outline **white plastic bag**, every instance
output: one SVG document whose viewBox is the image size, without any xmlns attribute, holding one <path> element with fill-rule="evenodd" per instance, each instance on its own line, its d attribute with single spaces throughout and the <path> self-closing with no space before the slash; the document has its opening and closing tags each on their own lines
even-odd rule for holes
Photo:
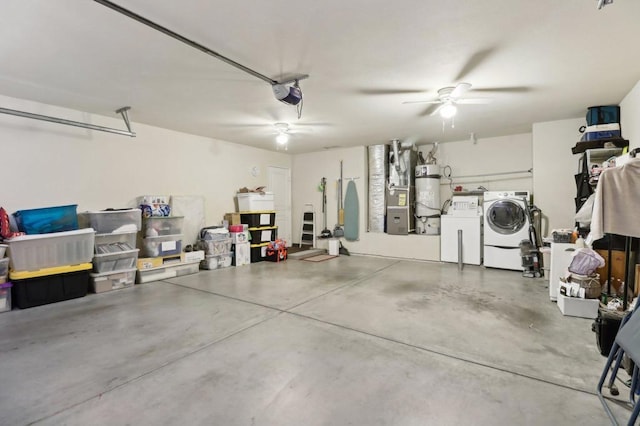
<svg viewBox="0 0 640 426">
<path fill-rule="evenodd" d="M 595 193 L 590 195 L 583 205 L 574 217 L 575 222 L 578 222 L 581 227 L 586 228 L 590 226 L 592 218 L 592 214 L 594 203 L 595 197 Z"/>
<path fill-rule="evenodd" d="M 588 276 L 592 275 L 596 269 L 604 266 L 606 261 L 595 251 L 589 248 L 576 249 L 573 255 L 572 260 L 568 268 L 571 273 Z"/>
</svg>

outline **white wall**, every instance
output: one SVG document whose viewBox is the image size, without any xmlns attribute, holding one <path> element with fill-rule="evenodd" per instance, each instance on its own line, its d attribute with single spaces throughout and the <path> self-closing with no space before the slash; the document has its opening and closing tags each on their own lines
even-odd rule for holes
<svg viewBox="0 0 640 426">
<path fill-rule="evenodd" d="M 502 190 L 517 190 L 532 191 L 532 173 L 526 172 L 532 168 L 532 137 L 530 133 L 479 139 L 474 143 L 469 140 L 443 143 L 439 145 L 436 157 L 442 169 L 443 176 L 450 173 L 452 181 L 443 177 L 441 181 L 441 203 L 452 197 L 455 186 L 462 186 L 464 190 L 472 190 L 482 186 L 491 191 Z M 423 145 L 418 148 L 425 156 L 432 149 L 433 145 Z M 451 170 L 443 168 L 450 165 Z"/>
<path fill-rule="evenodd" d="M 622 135 L 624 138 L 629 140 L 630 150 L 636 148 L 640 147 L 640 80 L 635 86 L 625 97 L 620 103 L 621 111 L 621 125 Z"/>
<path fill-rule="evenodd" d="M 316 227 L 318 235 L 323 228 L 322 207 L 322 193 L 317 190 L 323 176 L 327 178 L 327 228 L 333 231 L 337 221 L 338 188 L 337 181 L 340 175 L 340 160 L 343 160 L 343 175 L 345 179 L 343 196 L 346 192 L 347 178 L 357 178 L 355 181 L 359 199 L 359 240 L 352 242 L 344 241 L 344 245 L 352 253 L 376 255 L 427 260 L 439 260 L 439 237 L 410 235 L 404 236 L 370 233 L 366 233 L 367 207 L 367 147 L 361 147 L 337 149 L 298 155 L 294 156 L 292 169 L 293 229 L 293 239 L 296 243 L 300 241 L 301 219 L 305 203 L 312 203 L 317 215 Z M 319 240 L 318 247 L 326 248 L 326 241 Z"/>
<path fill-rule="evenodd" d="M 533 159 L 534 175 L 533 180 L 535 203 L 542 211 L 544 216 L 547 220 L 544 235 L 556 228 L 573 228 L 574 224 L 576 187 L 574 177 L 579 171 L 580 154 L 572 154 L 571 149 L 580 139 L 579 127 L 586 124 L 585 117 L 533 124 Z M 640 147 L 640 82 L 620 101 L 622 136 L 630 141 L 630 149 Z"/>
<path fill-rule="evenodd" d="M 316 214 L 316 235 L 323 230 L 322 192 L 318 190 L 323 176 L 327 179 L 326 191 L 327 197 L 327 228 L 333 231 L 337 221 L 338 189 L 337 183 L 340 176 L 340 161 L 343 160 L 343 176 L 345 180 L 343 187 L 343 197 L 346 192 L 347 178 L 359 178 L 355 180 L 360 206 L 359 213 L 360 235 L 362 235 L 366 218 L 366 187 L 367 175 L 366 154 L 364 147 L 335 149 L 304 154 L 294 155 L 292 162 L 292 212 L 293 216 L 292 225 L 293 240 L 296 244 L 300 241 L 302 213 L 305 209 L 306 202 L 312 204 Z"/>
<path fill-rule="evenodd" d="M 234 195 L 240 187 L 267 186 L 267 166 L 291 168 L 291 155 L 269 151 L 135 123 L 135 110 L 131 110 L 132 128 L 138 135 L 134 138 L 0 114 L 0 145 L 3 149 L 2 173 L 3 179 L 0 195 L 0 204 L 10 213 L 16 210 L 68 204 L 78 204 L 78 211 L 135 206 L 136 197 L 143 194 L 196 195 L 205 196 L 206 224 L 219 224 L 225 212 L 235 211 Z M 121 129 L 126 127 L 120 118 L 104 117 L 8 97 L 0 97 L 0 107 L 30 112 Z M 257 166 L 260 172 L 256 178 L 250 173 L 252 166 Z"/>
<path fill-rule="evenodd" d="M 366 232 L 367 209 L 367 147 L 356 147 L 296 155 L 293 159 L 292 190 L 294 203 L 293 210 L 293 241 L 297 243 L 300 239 L 300 224 L 304 203 L 312 203 L 318 215 L 317 227 L 319 233 L 322 229 L 321 194 L 317 189 L 322 177 L 326 177 L 328 182 L 327 189 L 327 227 L 332 231 L 337 221 L 337 187 L 336 182 L 339 177 L 339 161 L 344 160 L 344 177 L 360 177 L 356 181 L 360 204 L 360 240 L 356 242 L 345 242 L 345 246 L 354 253 L 438 261 L 440 257 L 440 237 L 428 235 L 411 235 L 403 236 Z M 441 144 L 436 155 L 440 164 L 451 166 L 454 175 L 463 176 L 529 170 L 532 166 L 530 133 L 503 137 L 479 139 L 476 145 L 468 141 L 454 142 Z M 509 189 L 532 190 L 531 173 L 521 173 L 514 175 L 455 179 L 453 183 L 462 184 L 467 190 L 482 185 L 491 190 Z M 442 202 L 452 195 L 448 184 L 443 179 L 442 192 Z M 425 156 L 432 146 L 419 147 Z M 319 247 L 324 245 L 320 240 Z"/>
<path fill-rule="evenodd" d="M 292 168 L 293 242 L 299 242 L 301 213 L 305 202 L 313 203 L 318 213 L 318 231 L 321 231 L 321 193 L 316 190 L 323 176 L 328 178 L 328 228 L 332 230 L 337 220 L 337 180 L 339 176 L 339 161 L 344 159 L 344 177 L 355 177 L 360 199 L 360 241 L 346 244 L 351 252 L 431 260 L 439 260 L 439 236 L 396 236 L 366 232 L 367 147 L 344 148 L 293 156 L 135 123 L 134 109 L 131 116 L 137 137 L 131 138 L 0 114 L 0 142 L 3 148 L 3 183 L 0 192 L 0 204 L 10 212 L 20 209 L 67 204 L 79 204 L 79 210 L 134 206 L 136 196 L 147 194 L 202 195 L 205 199 L 207 224 L 219 223 L 225 212 L 236 210 L 233 196 L 238 188 L 267 185 L 267 166 Z M 462 185 L 466 190 L 483 186 L 490 190 L 517 189 L 533 191 L 534 201 L 548 221 L 543 236 L 551 229 L 573 226 L 575 187 L 573 174 L 577 173 L 579 156 L 570 152 L 579 139 L 578 128 L 584 124 L 584 118 L 533 124 L 533 133 L 481 139 L 475 144 L 468 140 L 440 144 L 437 156 L 439 164 L 452 166 L 453 186 Z M 118 116 L 105 117 L 13 98 L 0 96 L 0 106 L 116 128 L 125 128 Z M 632 148 L 640 145 L 640 83 L 621 101 L 623 136 L 631 141 Z M 442 202 L 452 195 L 448 182 L 443 179 L 441 187 Z M 527 170 L 534 169 L 534 174 L 495 175 L 499 173 Z M 257 177 L 252 176 L 251 170 L 256 165 L 260 172 Z M 428 145 L 420 147 L 425 155 L 432 147 Z M 460 177 L 483 174 L 493 176 L 470 178 Z"/>
<path fill-rule="evenodd" d="M 533 166 L 534 170 L 533 183 L 534 202 L 541 210 L 544 218 L 542 236 L 547 236 L 551 230 L 561 228 L 574 228 L 574 224 L 576 188 L 574 175 L 578 173 L 579 154 L 573 155 L 571 149 L 580 139 L 579 127 L 586 124 L 585 118 L 571 119 L 540 123 L 534 123 L 533 128 Z"/>
</svg>

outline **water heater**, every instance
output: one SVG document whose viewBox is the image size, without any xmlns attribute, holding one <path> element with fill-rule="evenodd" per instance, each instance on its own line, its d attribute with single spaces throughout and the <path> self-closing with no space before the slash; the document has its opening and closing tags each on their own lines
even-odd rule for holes
<svg viewBox="0 0 640 426">
<path fill-rule="evenodd" d="M 440 167 L 436 164 L 426 164 L 416 166 L 415 171 L 415 214 L 416 218 L 415 225 L 415 230 L 416 234 L 435 235 L 440 235 L 440 217 L 441 213 L 440 192 Z"/>
</svg>

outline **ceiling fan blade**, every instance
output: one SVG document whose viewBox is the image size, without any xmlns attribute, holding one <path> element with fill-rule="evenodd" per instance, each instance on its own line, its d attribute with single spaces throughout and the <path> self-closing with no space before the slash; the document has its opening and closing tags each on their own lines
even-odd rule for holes
<svg viewBox="0 0 640 426">
<path fill-rule="evenodd" d="M 441 105 L 433 104 L 431 105 L 430 105 L 422 111 L 419 115 L 421 117 L 426 116 L 430 116 L 434 110 L 440 109 Z"/>
<path fill-rule="evenodd" d="M 297 123 L 291 125 L 294 127 L 329 127 L 334 125 L 332 123 L 322 122 L 317 122 L 299 123 L 295 122 Z"/>
<path fill-rule="evenodd" d="M 455 103 L 460 104 L 488 104 L 494 101 L 490 98 L 462 98 L 464 99 L 459 99 L 455 101 Z"/>
<path fill-rule="evenodd" d="M 486 49 L 481 50 L 472 55 L 463 66 L 454 80 L 455 81 L 463 80 L 476 68 L 483 62 L 492 54 L 495 52 L 496 48 L 495 47 L 491 47 Z"/>
<path fill-rule="evenodd" d="M 445 104 L 442 104 L 437 107 L 438 108 L 432 109 L 431 111 L 427 112 L 426 110 L 424 115 L 427 115 L 432 116 L 437 115 L 440 110 L 444 105 Z"/>
<path fill-rule="evenodd" d="M 420 100 L 418 101 L 405 101 L 401 103 L 404 104 L 411 104 L 420 103 L 435 104 L 439 104 L 443 102 L 440 100 Z"/>
<path fill-rule="evenodd" d="M 513 86 L 511 87 L 498 87 L 478 88 L 474 88 L 474 92 L 485 92 L 506 93 L 526 93 L 532 91 L 532 88 L 527 86 Z"/>
<path fill-rule="evenodd" d="M 414 94 L 425 93 L 428 89 L 412 89 L 406 88 L 408 89 L 357 89 L 356 93 L 360 94 L 371 95 L 391 95 L 410 94 Z"/>
<path fill-rule="evenodd" d="M 239 123 L 222 123 L 218 124 L 219 127 L 230 128 L 267 128 L 271 126 L 270 124 L 263 124 L 249 123 L 245 124 Z"/>
<path fill-rule="evenodd" d="M 470 83 L 466 83 L 462 82 L 462 83 L 457 84 L 449 96 L 452 98 L 459 98 L 465 93 L 470 90 L 472 86 Z"/>
</svg>

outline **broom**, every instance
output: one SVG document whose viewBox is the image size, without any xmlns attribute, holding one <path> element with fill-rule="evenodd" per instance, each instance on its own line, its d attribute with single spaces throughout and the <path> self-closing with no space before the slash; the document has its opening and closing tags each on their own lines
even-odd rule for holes
<svg viewBox="0 0 640 426">
<path fill-rule="evenodd" d="M 342 226 L 344 226 L 344 213 L 342 193 L 343 169 L 343 162 L 341 159 L 340 164 L 340 178 L 338 184 L 338 221 L 334 229 L 334 237 L 344 237 L 344 232 Z"/>
</svg>

